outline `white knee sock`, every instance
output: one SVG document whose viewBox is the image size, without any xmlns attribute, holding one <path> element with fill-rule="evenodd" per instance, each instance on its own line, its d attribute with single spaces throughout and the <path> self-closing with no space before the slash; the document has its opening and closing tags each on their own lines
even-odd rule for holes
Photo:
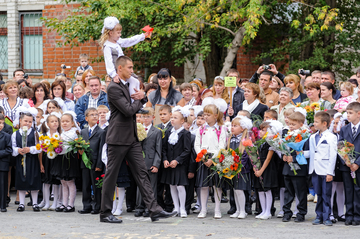
<svg viewBox="0 0 360 239">
<path fill-rule="evenodd" d="M 180 212 L 184 212 L 187 210 L 185 210 L 186 194 L 185 186 L 176 186 L 177 188 L 178 195 L 180 203 Z"/>
<path fill-rule="evenodd" d="M 25 199 L 26 191 L 24 190 L 18 190 L 19 194 L 19 200 L 20 204 L 26 205 L 25 204 Z"/>
<path fill-rule="evenodd" d="M 55 208 L 58 207 L 58 203 L 59 191 L 59 185 L 54 185 L 53 183 L 52 188 L 53 186 L 53 190 L 52 190 L 54 194 L 54 200 L 52 205 L 51 208 Z"/>
<path fill-rule="evenodd" d="M 280 200 L 280 210 L 283 211 L 284 200 L 284 196 L 285 188 L 283 187 L 281 188 L 280 189 L 280 196 L 279 194 Z"/>
<path fill-rule="evenodd" d="M 259 199 L 262 211 L 260 215 L 258 216 L 262 216 L 265 215 L 266 207 L 266 203 L 265 192 L 260 191 L 259 193 L 258 191 L 259 197 Z"/>
<path fill-rule="evenodd" d="M 337 182 L 338 186 L 337 184 L 336 190 L 337 198 L 336 196 L 338 211 L 338 216 L 340 217 L 344 215 L 344 205 L 345 201 L 344 186 L 343 182 Z"/>
<path fill-rule="evenodd" d="M 74 207 L 74 203 L 76 198 L 76 188 L 75 181 L 74 179 L 70 181 L 67 181 L 67 184 L 69 192 L 69 201 L 68 206 Z M 63 197 L 64 199 L 64 196 Z"/>
<path fill-rule="evenodd" d="M 179 197 L 178 195 L 177 186 L 173 185 L 170 185 L 170 189 L 173 202 L 174 206 L 174 211 L 178 212 L 179 214 L 180 212 Z"/>
<path fill-rule="evenodd" d="M 265 216 L 270 216 L 271 212 L 272 200 L 272 194 L 271 190 L 267 190 L 269 191 L 265 192 L 266 208 L 265 212 Z"/>
<path fill-rule="evenodd" d="M 32 192 L 31 190 L 31 195 L 33 203 L 33 205 L 37 205 L 38 203 L 38 190 L 33 190 Z"/>
<path fill-rule="evenodd" d="M 214 186 L 214 190 L 215 206 L 215 212 L 221 212 L 221 207 L 220 209 L 221 203 L 222 193 L 222 189 L 220 188 L 218 188 Z"/>
<path fill-rule="evenodd" d="M 237 209 L 237 211 L 241 212 L 245 212 L 245 208 L 246 200 L 245 195 L 243 190 L 234 190 L 234 195 L 238 196 L 237 197 L 238 205 L 236 205 Z"/>
<path fill-rule="evenodd" d="M 62 185 L 60 184 L 61 185 L 57 185 L 58 189 L 58 198 L 57 205 L 59 206 L 63 205 L 62 200 L 63 196 L 62 195 Z"/>
<path fill-rule="evenodd" d="M 209 187 L 201 187 L 200 193 L 201 203 L 201 211 L 206 212 L 207 210 L 207 204 L 209 193 Z"/>
<path fill-rule="evenodd" d="M 68 181 L 62 180 L 61 179 L 62 188 L 63 194 L 62 192 L 63 198 L 62 202 L 65 207 L 69 206 L 68 205 L 69 194 Z M 55 203 L 55 199 L 54 201 L 55 206 L 56 205 Z M 53 191 L 56 192 L 56 190 Z M 55 196 L 53 197 L 55 198 Z"/>
<path fill-rule="evenodd" d="M 117 200 L 116 200 L 118 197 L 118 189 L 119 188 L 115 187 L 115 197 L 113 201 L 112 213 L 113 215 L 116 210 L 117 208 Z"/>
<path fill-rule="evenodd" d="M 234 197 L 236 208 L 236 213 L 238 214 L 240 211 L 239 199 L 238 192 L 236 192 L 241 190 L 235 190 L 234 188 Z"/>
<path fill-rule="evenodd" d="M 49 208 L 50 206 L 50 186 L 52 185 L 48 184 L 43 184 L 43 198 L 44 204 L 45 202 L 44 208 Z"/>
</svg>

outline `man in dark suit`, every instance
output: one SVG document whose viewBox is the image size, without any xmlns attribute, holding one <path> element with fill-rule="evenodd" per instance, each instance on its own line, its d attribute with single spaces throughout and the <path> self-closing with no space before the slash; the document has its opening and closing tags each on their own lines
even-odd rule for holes
<svg viewBox="0 0 360 239">
<path fill-rule="evenodd" d="M 161 218 L 166 218 L 174 215 L 177 213 L 167 213 L 157 204 L 151 186 L 148 172 L 143 158 L 141 145 L 137 136 L 136 113 L 146 101 L 144 92 L 135 90 L 137 92 L 130 96 L 127 80 L 133 72 L 133 63 L 131 59 L 125 56 L 120 56 L 116 62 L 117 73 L 120 79 L 120 83 L 111 82 L 108 87 L 108 102 L 111 110 L 111 114 L 108 133 L 106 137 L 106 142 L 108 145 L 108 161 L 105 175 L 103 183 L 102 199 L 100 219 L 101 222 L 116 223 L 121 223 L 121 220 L 113 216 L 111 212 L 113 203 L 114 190 L 121 163 L 126 158 L 135 180 L 138 186 L 145 204 L 149 210 L 152 221 L 156 221 Z M 133 98 L 133 103 L 130 102 Z"/>
<path fill-rule="evenodd" d="M 78 211 L 81 214 L 99 214 L 100 210 L 101 200 L 101 188 L 96 187 L 96 178 L 101 177 L 104 167 L 104 165 L 101 159 L 102 153 L 102 148 L 105 142 L 105 131 L 97 125 L 99 118 L 98 112 L 96 108 L 88 108 L 85 112 L 85 119 L 89 126 L 81 131 L 81 135 L 86 142 L 90 142 L 90 147 L 92 151 L 90 159 L 92 163 L 91 165 L 91 169 L 87 168 L 82 160 L 80 165 L 82 172 L 82 194 L 83 209 Z M 92 211 L 91 198 L 91 185 L 94 192 L 95 203 Z"/>
</svg>

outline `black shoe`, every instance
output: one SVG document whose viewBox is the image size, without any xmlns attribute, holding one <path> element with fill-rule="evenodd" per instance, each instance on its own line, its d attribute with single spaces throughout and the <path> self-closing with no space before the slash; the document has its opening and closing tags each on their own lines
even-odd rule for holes
<svg viewBox="0 0 360 239">
<path fill-rule="evenodd" d="M 283 222 L 287 222 L 291 221 L 291 219 L 292 215 L 284 215 L 284 217 L 282 219 Z"/>
<path fill-rule="evenodd" d="M 224 197 L 221 198 L 221 203 L 228 203 L 229 201 L 230 200 Z"/>
<path fill-rule="evenodd" d="M 7 212 L 7 209 L 6 208 L 2 208 L 1 211 L 2 212 Z"/>
<path fill-rule="evenodd" d="M 294 222 L 304 222 L 305 221 L 305 217 L 301 215 L 297 214 L 295 220 L 294 218 Z"/>
<path fill-rule="evenodd" d="M 36 204 L 34 204 L 33 207 L 33 211 L 38 212 L 40 211 L 40 207 Z"/>
<path fill-rule="evenodd" d="M 19 207 L 17 209 L 18 212 L 21 212 L 25 210 L 25 206 L 23 204 L 19 204 Z"/>
<path fill-rule="evenodd" d="M 83 214 L 89 214 L 93 211 L 89 209 L 84 209 L 82 210 L 78 210 L 78 213 Z"/>
<path fill-rule="evenodd" d="M 211 196 L 211 199 L 212 203 L 215 203 L 215 199 L 214 196 Z"/>
<path fill-rule="evenodd" d="M 236 212 L 236 208 L 234 207 L 232 207 L 227 211 L 228 212 L 226 213 L 231 215 L 235 213 Z"/>
<path fill-rule="evenodd" d="M 341 217 L 344 215 L 340 216 L 337 218 L 337 221 L 344 222 L 346 221 L 345 218 Z"/>
<path fill-rule="evenodd" d="M 346 220 L 345 223 L 346 226 L 352 225 L 352 221 L 350 220 Z"/>
<path fill-rule="evenodd" d="M 9 196 L 7 196 L 6 201 L 7 204 L 10 203 L 11 199 Z"/>
<path fill-rule="evenodd" d="M 162 212 L 155 213 L 151 216 L 151 220 L 153 221 L 157 221 L 162 218 L 163 219 L 171 217 L 176 215 L 177 213 L 176 211 L 169 213 L 164 211 L 160 211 Z"/>
<path fill-rule="evenodd" d="M 115 217 L 116 216 L 111 215 L 106 217 L 101 217 L 100 215 L 100 222 L 113 223 L 122 223 L 122 220 Z"/>
<path fill-rule="evenodd" d="M 275 207 L 273 208 L 271 208 L 271 214 L 273 218 L 275 216 L 276 208 Z"/>
<path fill-rule="evenodd" d="M 353 220 L 352 223 L 353 226 L 357 226 L 360 225 L 360 221 Z"/>
<path fill-rule="evenodd" d="M 143 217 L 150 217 L 150 215 L 149 211 L 145 211 L 143 214 Z"/>
<path fill-rule="evenodd" d="M 127 207 L 127 212 L 129 212 L 129 213 L 134 211 L 134 208 L 132 207 Z"/>
<path fill-rule="evenodd" d="M 136 111 L 136 114 L 147 114 L 150 112 L 147 110 L 140 109 L 137 113 Z"/>
<path fill-rule="evenodd" d="M 54 195 L 51 195 L 49 199 L 50 201 L 54 201 Z"/>
<path fill-rule="evenodd" d="M 19 205 L 21 203 L 18 201 L 13 202 L 16 204 L 14 205 Z"/>
<path fill-rule="evenodd" d="M 75 207 L 68 206 L 62 211 L 65 212 L 74 212 L 75 211 Z"/>
<path fill-rule="evenodd" d="M 187 215 L 191 214 L 190 213 L 190 209 L 186 210 Z"/>
<path fill-rule="evenodd" d="M 65 207 L 66 206 L 62 205 L 59 207 L 55 208 L 55 211 L 58 212 L 63 212 L 65 208 Z"/>
<path fill-rule="evenodd" d="M 33 206 L 32 201 L 31 201 L 27 203 L 27 206 Z"/>
<path fill-rule="evenodd" d="M 143 216 L 143 213 L 145 212 L 140 211 L 136 211 L 134 215 L 135 217 L 139 217 Z"/>
<path fill-rule="evenodd" d="M 252 209 L 250 208 L 245 208 L 245 212 L 249 215 L 252 215 Z"/>
<path fill-rule="evenodd" d="M 101 212 L 98 210 L 93 210 L 92 209 L 91 214 L 99 214 Z"/>
</svg>

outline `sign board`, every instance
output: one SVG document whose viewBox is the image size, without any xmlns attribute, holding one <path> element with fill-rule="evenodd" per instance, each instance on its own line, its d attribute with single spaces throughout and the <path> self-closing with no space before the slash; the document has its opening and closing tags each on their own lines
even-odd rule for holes
<svg viewBox="0 0 360 239">
<path fill-rule="evenodd" d="M 225 83 L 225 87 L 235 87 L 237 86 L 236 81 L 236 77 L 225 77 L 224 79 Z"/>
</svg>

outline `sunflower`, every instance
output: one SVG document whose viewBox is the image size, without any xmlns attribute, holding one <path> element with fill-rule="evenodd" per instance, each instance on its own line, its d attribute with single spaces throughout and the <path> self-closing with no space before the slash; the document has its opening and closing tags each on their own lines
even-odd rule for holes
<svg viewBox="0 0 360 239">
<path fill-rule="evenodd" d="M 51 144 L 53 144 L 58 141 L 54 138 L 51 138 L 50 140 Z"/>
<path fill-rule="evenodd" d="M 310 106 L 316 108 L 320 107 L 320 104 L 317 102 L 312 103 Z"/>
<path fill-rule="evenodd" d="M 42 134 L 39 138 L 40 141 L 43 141 L 44 140 L 44 136 Z"/>
<path fill-rule="evenodd" d="M 48 136 L 44 136 L 44 140 L 48 139 L 49 141 L 50 139 L 50 137 Z"/>
<path fill-rule="evenodd" d="M 56 157 L 56 153 L 53 151 L 49 151 L 48 150 L 47 155 L 49 159 L 54 159 Z"/>
<path fill-rule="evenodd" d="M 58 142 L 54 142 L 53 145 L 54 148 L 56 148 L 60 145 L 59 144 Z"/>
<path fill-rule="evenodd" d="M 39 144 L 36 145 L 36 150 L 40 150 L 41 149 L 41 145 Z"/>
<path fill-rule="evenodd" d="M 230 171 L 229 168 L 224 168 L 226 169 L 223 169 L 222 173 L 226 174 L 227 173 Z"/>
</svg>

